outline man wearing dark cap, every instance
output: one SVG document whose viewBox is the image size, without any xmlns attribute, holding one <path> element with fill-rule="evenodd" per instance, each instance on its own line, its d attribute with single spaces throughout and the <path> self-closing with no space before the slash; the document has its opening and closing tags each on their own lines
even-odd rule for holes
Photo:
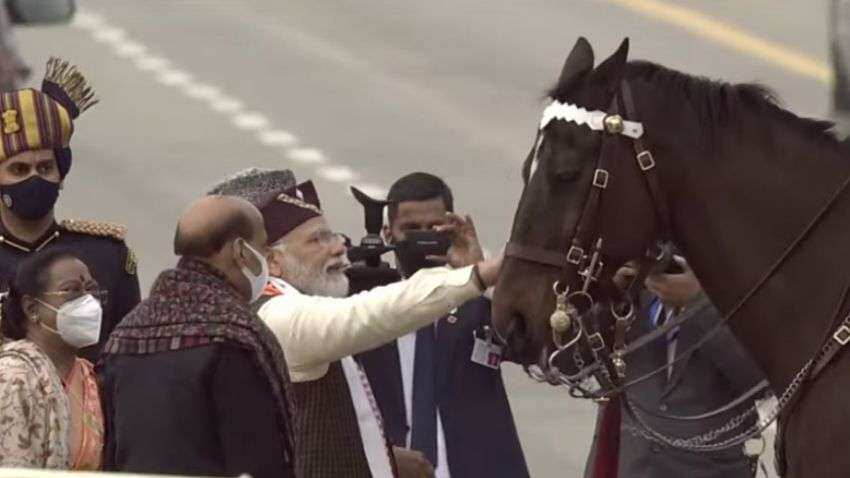
<svg viewBox="0 0 850 478">
<path fill-rule="evenodd" d="M 70 139 L 74 129 L 73 119 L 97 102 L 84 77 L 74 66 L 55 58 L 50 58 L 41 91 L 26 89 L 0 94 L 0 217 L 0 287 L 5 290 L 18 262 L 31 253 L 59 245 L 72 251 L 89 266 L 100 287 L 109 292 L 104 307 L 99 344 L 82 350 L 82 355 L 93 361 L 113 327 L 139 302 L 140 294 L 134 255 L 124 242 L 125 227 L 110 223 L 75 220 L 55 221 L 54 207 L 71 165 Z"/>
<path fill-rule="evenodd" d="M 233 174 L 223 179 L 209 190 L 208 195 L 219 195 L 236 196 L 246 200 L 258 208 L 273 200 L 277 195 L 296 186 L 296 180 L 294 174 L 289 169 L 274 169 L 251 167 Z"/>
<path fill-rule="evenodd" d="M 311 182 L 275 194 L 272 200 L 261 207 L 271 248 L 269 259 L 270 282 L 259 304 L 259 316 L 268 324 L 282 345 L 293 384 L 291 390 L 293 442 L 296 475 L 311 477 L 369 477 L 402 476 L 429 477 L 434 472 L 424 459 L 405 469 L 406 475 L 397 475 L 396 460 L 384 432 L 383 421 L 365 375 L 350 355 L 386 342 L 431 322 L 466 300 L 480 295 L 497 277 L 500 259 L 479 262 L 476 266 L 457 269 L 437 268 L 388 287 L 379 288 L 346 298 L 349 284 L 343 270 L 348 266 L 342 238 L 330 230 Z M 465 224 L 451 224 L 445 229 L 452 233 L 453 247 L 449 254 L 454 264 L 465 263 L 472 245 Z"/>
<path fill-rule="evenodd" d="M 194 203 L 181 217 L 175 234 L 174 249 L 180 260 L 175 268 L 161 272 L 148 297 L 115 328 L 104 349 L 100 372 L 106 423 L 105 468 L 113 471 L 204 476 L 237 476 L 246 473 L 255 478 L 291 478 L 289 411 L 287 392 L 289 384 L 284 356 L 275 336 L 254 314 L 249 305 L 261 295 L 268 279 L 266 233 L 258 210 L 245 200 L 227 196 L 208 196 Z"/>
</svg>

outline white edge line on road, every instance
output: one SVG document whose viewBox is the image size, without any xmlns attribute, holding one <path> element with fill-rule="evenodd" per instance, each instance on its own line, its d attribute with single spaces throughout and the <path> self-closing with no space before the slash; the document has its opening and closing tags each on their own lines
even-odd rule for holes
<svg viewBox="0 0 850 478">
<path fill-rule="evenodd" d="M 160 84 L 174 88 L 188 98 L 204 102 L 212 111 L 228 117 L 231 124 L 240 129 L 253 134 L 253 139 L 263 146 L 280 150 L 287 159 L 300 165 L 313 166 L 315 174 L 328 182 L 344 184 L 347 193 L 349 184 L 360 179 L 360 175 L 347 165 L 332 165 L 324 153 L 318 148 L 300 145 L 297 136 L 292 132 L 275 127 L 269 118 L 261 112 L 246 110 L 243 101 L 224 92 L 220 88 L 201 81 L 189 72 L 176 67 L 169 59 L 151 52 L 149 48 L 141 42 L 129 38 L 126 31 L 109 23 L 102 14 L 80 9 L 75 15 L 72 26 L 89 32 L 95 41 L 109 45 L 117 57 L 131 61 L 136 69 L 150 74 L 153 79 Z M 385 197 L 387 192 L 379 185 L 367 182 L 358 184 L 358 188 L 373 197 Z"/>
<path fill-rule="evenodd" d="M 321 177 L 328 181 L 349 184 L 357 178 L 357 174 L 350 168 L 346 166 L 332 166 L 328 165 L 318 169 L 317 172 Z"/>
</svg>

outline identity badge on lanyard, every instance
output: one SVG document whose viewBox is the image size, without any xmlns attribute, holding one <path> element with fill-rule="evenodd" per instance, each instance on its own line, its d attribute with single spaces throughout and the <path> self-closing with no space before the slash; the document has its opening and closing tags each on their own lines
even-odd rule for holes
<svg viewBox="0 0 850 478">
<path fill-rule="evenodd" d="M 483 331 L 483 337 L 479 337 L 479 334 L 473 330 L 474 344 L 471 359 L 472 362 L 492 369 L 499 369 L 502 358 L 502 347 L 493 342 L 493 333 L 489 326 L 484 326 Z"/>
</svg>

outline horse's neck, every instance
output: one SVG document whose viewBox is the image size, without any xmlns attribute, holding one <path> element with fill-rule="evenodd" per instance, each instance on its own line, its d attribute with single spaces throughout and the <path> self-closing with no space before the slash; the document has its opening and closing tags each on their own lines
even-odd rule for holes
<svg viewBox="0 0 850 478">
<path fill-rule="evenodd" d="M 726 137 L 718 154 L 704 157 L 688 157 L 679 152 L 673 172 L 677 183 L 672 203 L 675 235 L 706 291 L 721 311 L 731 311 L 772 267 L 830 200 L 831 196 L 850 173 L 850 159 L 843 158 L 837 148 L 806 137 L 804 131 L 776 123 L 751 132 L 741 131 L 734 140 Z M 844 233 L 842 217 L 850 217 L 850 191 L 847 191 L 775 273 L 745 305 L 730 324 L 733 331 L 768 375 L 775 387 L 783 386 L 814 352 L 828 327 L 843 286 L 847 284 L 849 268 L 835 266 L 850 255 L 850 234 Z"/>
</svg>

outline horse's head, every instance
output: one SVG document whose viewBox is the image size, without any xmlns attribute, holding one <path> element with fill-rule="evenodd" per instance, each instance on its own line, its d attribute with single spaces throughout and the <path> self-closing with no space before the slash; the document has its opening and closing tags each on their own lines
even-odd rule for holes
<svg viewBox="0 0 850 478">
<path fill-rule="evenodd" d="M 604 301 L 613 292 L 612 275 L 627 260 L 642 256 L 657 233 L 653 204 L 635 157 L 633 138 L 617 130 L 616 118 L 601 119 L 600 113 L 591 118 L 573 107 L 619 115 L 623 120 L 640 119 L 628 117 L 621 96 L 621 86 L 627 65 L 628 39 L 624 40 L 617 51 L 594 69 L 594 56 L 590 44 L 583 38 L 579 38 L 566 60 L 556 86 L 549 92 L 554 105 L 546 110 L 534 145 L 523 166 L 522 175 L 525 185 L 515 216 L 509 246 L 494 300 L 494 321 L 496 329 L 507 343 L 514 357 L 527 364 L 538 363 L 553 346 L 550 318 L 556 304 L 553 283 L 573 291 L 581 290 L 584 281 L 579 274 L 565 274 L 565 268 L 571 259 L 581 259 L 581 266 L 573 264 L 576 269 L 587 267 L 593 246 L 602 238 L 601 254 L 603 263 L 595 280 L 590 281 L 590 292 L 596 302 Z M 592 218 L 586 218 L 589 200 L 595 193 L 598 206 L 590 206 Z M 583 229 L 581 249 L 574 249 L 578 229 Z M 604 152 L 604 164 L 599 164 Z"/>
</svg>

